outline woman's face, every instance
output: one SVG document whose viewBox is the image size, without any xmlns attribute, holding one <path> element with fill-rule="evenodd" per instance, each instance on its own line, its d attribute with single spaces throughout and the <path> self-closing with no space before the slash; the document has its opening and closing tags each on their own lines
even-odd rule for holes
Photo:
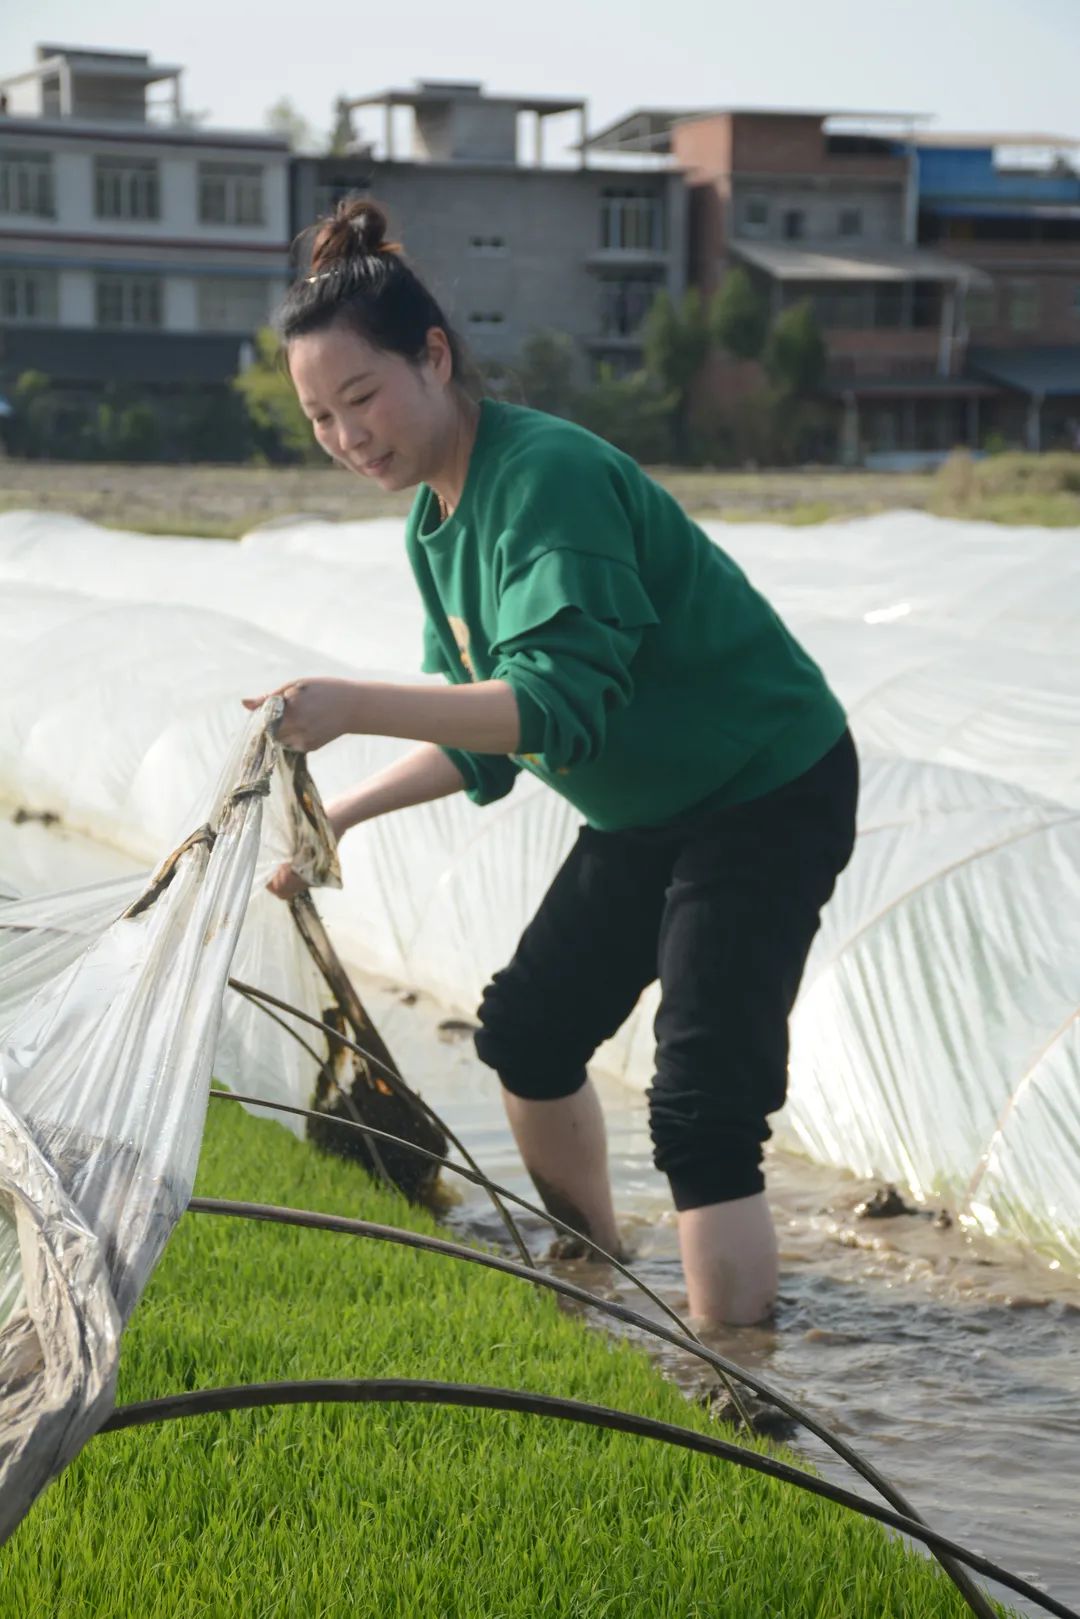
<svg viewBox="0 0 1080 1619">
<path fill-rule="evenodd" d="M 317 442 L 337 462 L 389 491 L 408 489 L 426 480 L 440 464 L 453 428 L 452 361 L 445 334 L 435 327 L 430 331 L 428 354 L 419 364 L 411 363 L 401 355 L 376 348 L 350 326 L 340 323 L 294 339 L 289 346 L 289 369 L 302 409 L 311 421 Z"/>
</svg>

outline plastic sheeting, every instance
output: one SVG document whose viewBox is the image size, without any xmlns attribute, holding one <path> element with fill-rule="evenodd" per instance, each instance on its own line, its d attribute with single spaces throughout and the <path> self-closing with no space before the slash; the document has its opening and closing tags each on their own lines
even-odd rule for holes
<svg viewBox="0 0 1080 1619">
<path fill-rule="evenodd" d="M 1080 546 L 1073 532 L 950 523 L 912 512 L 818 528 L 709 525 L 820 661 L 849 709 L 865 766 L 859 845 L 816 943 L 793 1021 L 792 1088 L 777 1134 L 822 1161 L 906 1181 L 918 1196 L 940 1196 L 987 1229 L 1009 1231 L 1080 1264 L 1080 879 Z M 236 699 L 308 672 L 419 677 L 420 613 L 396 522 L 334 525 L 301 521 L 255 532 L 239 544 L 139 538 L 40 513 L 0 516 L 0 795 L 61 814 L 68 825 L 147 860 L 191 822 L 186 812 L 235 723 Z M 484 813 L 455 797 L 355 829 L 342 845 L 345 890 L 322 907 L 343 955 L 471 1010 L 489 973 L 505 959 L 574 834 L 575 816 L 531 777 Z M 403 746 L 383 739 L 346 737 L 316 755 L 312 767 L 325 796 L 397 756 Z M 651 995 L 597 1060 L 638 1087 L 651 1076 Z"/>
<path fill-rule="evenodd" d="M 207 815 L 151 880 L 124 878 L 76 892 L 0 903 L 0 1541 L 8 1534 L 45 1482 L 71 1458 L 100 1423 L 112 1402 L 121 1331 L 192 1191 L 212 1070 L 240 1078 L 228 1054 L 242 1050 L 244 1069 L 261 1044 L 244 1025 L 248 1003 L 235 1003 L 239 1018 L 220 1040 L 222 1005 L 260 855 L 264 799 L 270 798 L 269 843 L 292 849 L 311 880 L 339 881 L 335 849 L 324 823 L 299 809 L 291 768 L 268 735 L 264 722 L 283 706 L 276 699 L 240 730 Z M 288 910 L 279 906 L 279 925 L 292 928 Z"/>
</svg>

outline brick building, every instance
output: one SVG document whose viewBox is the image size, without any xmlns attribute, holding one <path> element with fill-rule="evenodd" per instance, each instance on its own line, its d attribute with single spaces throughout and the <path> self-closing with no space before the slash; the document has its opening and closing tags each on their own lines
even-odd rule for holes
<svg viewBox="0 0 1080 1619">
<path fill-rule="evenodd" d="M 968 297 L 965 312 L 968 370 L 995 385 L 987 423 L 1002 437 L 1033 450 L 1080 444 L 1080 141 L 1041 135 L 919 136 L 912 149 L 918 176 L 918 236 L 933 250 L 978 267 L 985 279 Z"/>
<path fill-rule="evenodd" d="M 1038 449 L 1080 440 L 1080 144 L 1045 136 L 929 136 L 916 116 L 808 111 L 638 109 L 589 137 L 583 100 L 487 95 L 477 82 L 428 81 L 355 99 L 352 112 L 382 112 L 382 138 L 339 156 L 292 154 L 279 136 L 203 127 L 183 114 L 179 68 L 153 64 L 145 54 L 40 45 L 29 71 L 0 80 L 0 390 L 27 368 L 88 390 L 109 379 L 167 388 L 174 383 L 220 382 L 238 370 L 251 332 L 266 321 L 298 261 L 289 242 L 346 193 L 363 190 L 386 203 L 414 258 L 480 360 L 513 368 L 529 336 L 543 330 L 570 335 L 582 380 L 605 364 L 624 374 L 642 365 L 642 324 L 659 290 L 678 298 L 689 283 L 710 294 L 734 266 L 746 268 L 772 314 L 809 299 L 827 340 L 832 450 L 846 462 L 930 457 L 993 437 Z M 700 411 L 729 414 L 762 380 L 758 366 L 715 357 L 700 380 Z M 548 161 L 544 136 L 550 119 L 574 121 L 576 161 Z"/>
<path fill-rule="evenodd" d="M 689 194 L 688 278 L 708 295 L 736 264 L 747 268 L 773 313 L 807 299 L 818 317 L 828 350 L 827 394 L 836 404 L 836 447 L 840 459 L 881 461 L 942 455 L 957 445 L 981 446 L 992 436 L 1033 449 L 1077 440 L 1080 424 L 1080 143 L 1045 137 L 959 137 L 921 133 L 916 115 L 740 110 L 688 112 L 642 108 L 590 138 L 593 149 L 666 155 L 682 175 Z M 745 392 L 761 384 L 760 371 L 717 356 L 701 381 L 701 410 L 732 410 Z"/>
</svg>

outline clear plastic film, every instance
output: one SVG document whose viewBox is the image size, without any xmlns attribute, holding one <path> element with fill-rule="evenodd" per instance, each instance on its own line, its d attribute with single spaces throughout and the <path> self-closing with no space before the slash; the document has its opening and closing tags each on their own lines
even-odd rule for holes
<svg viewBox="0 0 1080 1619">
<path fill-rule="evenodd" d="M 251 1027 L 250 1007 L 233 995 L 222 1027 L 228 977 L 240 963 L 260 983 L 317 1012 L 319 993 L 284 939 L 297 936 L 286 906 L 250 918 L 249 901 L 259 871 L 265 806 L 270 844 L 291 852 L 311 882 L 337 882 L 336 853 L 300 760 L 279 750 L 267 728 L 282 704 L 274 698 L 241 729 L 203 819 L 155 873 L 119 879 L 67 894 L 0 902 L 0 1539 L 10 1532 L 44 1484 L 76 1453 L 110 1408 L 122 1330 L 192 1190 L 212 1074 L 268 1092 L 312 1087 L 314 1064 L 304 1076 L 281 1069 L 293 1043 L 275 1037 L 275 1061 L 257 1067 L 268 1038 Z"/>
<path fill-rule="evenodd" d="M 901 512 L 817 528 L 707 524 L 818 660 L 848 709 L 864 766 L 858 849 L 825 916 L 793 1018 L 790 1102 L 775 1122 L 778 1139 L 828 1163 L 907 1182 L 916 1194 L 941 1197 L 985 1229 L 1019 1236 L 1080 1267 L 1080 920 L 1077 827 L 1080 810 L 1080 552 L 1076 532 L 957 522 Z M 238 698 L 306 673 L 418 679 L 422 617 L 398 522 L 334 524 L 302 520 L 254 532 L 237 545 L 120 535 L 45 513 L 0 515 L 0 796 L 60 813 L 65 824 L 132 858 L 149 860 L 192 823 L 186 812 L 224 750 Z M 344 889 L 320 904 L 341 955 L 472 1012 L 488 975 L 504 963 L 575 834 L 577 818 L 563 801 L 523 775 L 511 796 L 480 812 L 458 796 L 355 828 L 342 845 Z M 318 752 L 311 765 L 327 797 L 398 757 L 410 744 L 349 736 Z M 639 1089 L 651 1079 L 653 991 L 597 1062 Z"/>
</svg>

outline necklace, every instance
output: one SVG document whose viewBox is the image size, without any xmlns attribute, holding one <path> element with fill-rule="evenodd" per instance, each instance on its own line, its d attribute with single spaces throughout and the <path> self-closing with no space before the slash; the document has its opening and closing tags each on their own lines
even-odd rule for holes
<svg viewBox="0 0 1080 1619">
<path fill-rule="evenodd" d="M 436 492 L 436 496 L 440 515 L 440 522 L 445 522 L 449 516 L 449 510 L 448 505 L 442 495 Z"/>
</svg>

